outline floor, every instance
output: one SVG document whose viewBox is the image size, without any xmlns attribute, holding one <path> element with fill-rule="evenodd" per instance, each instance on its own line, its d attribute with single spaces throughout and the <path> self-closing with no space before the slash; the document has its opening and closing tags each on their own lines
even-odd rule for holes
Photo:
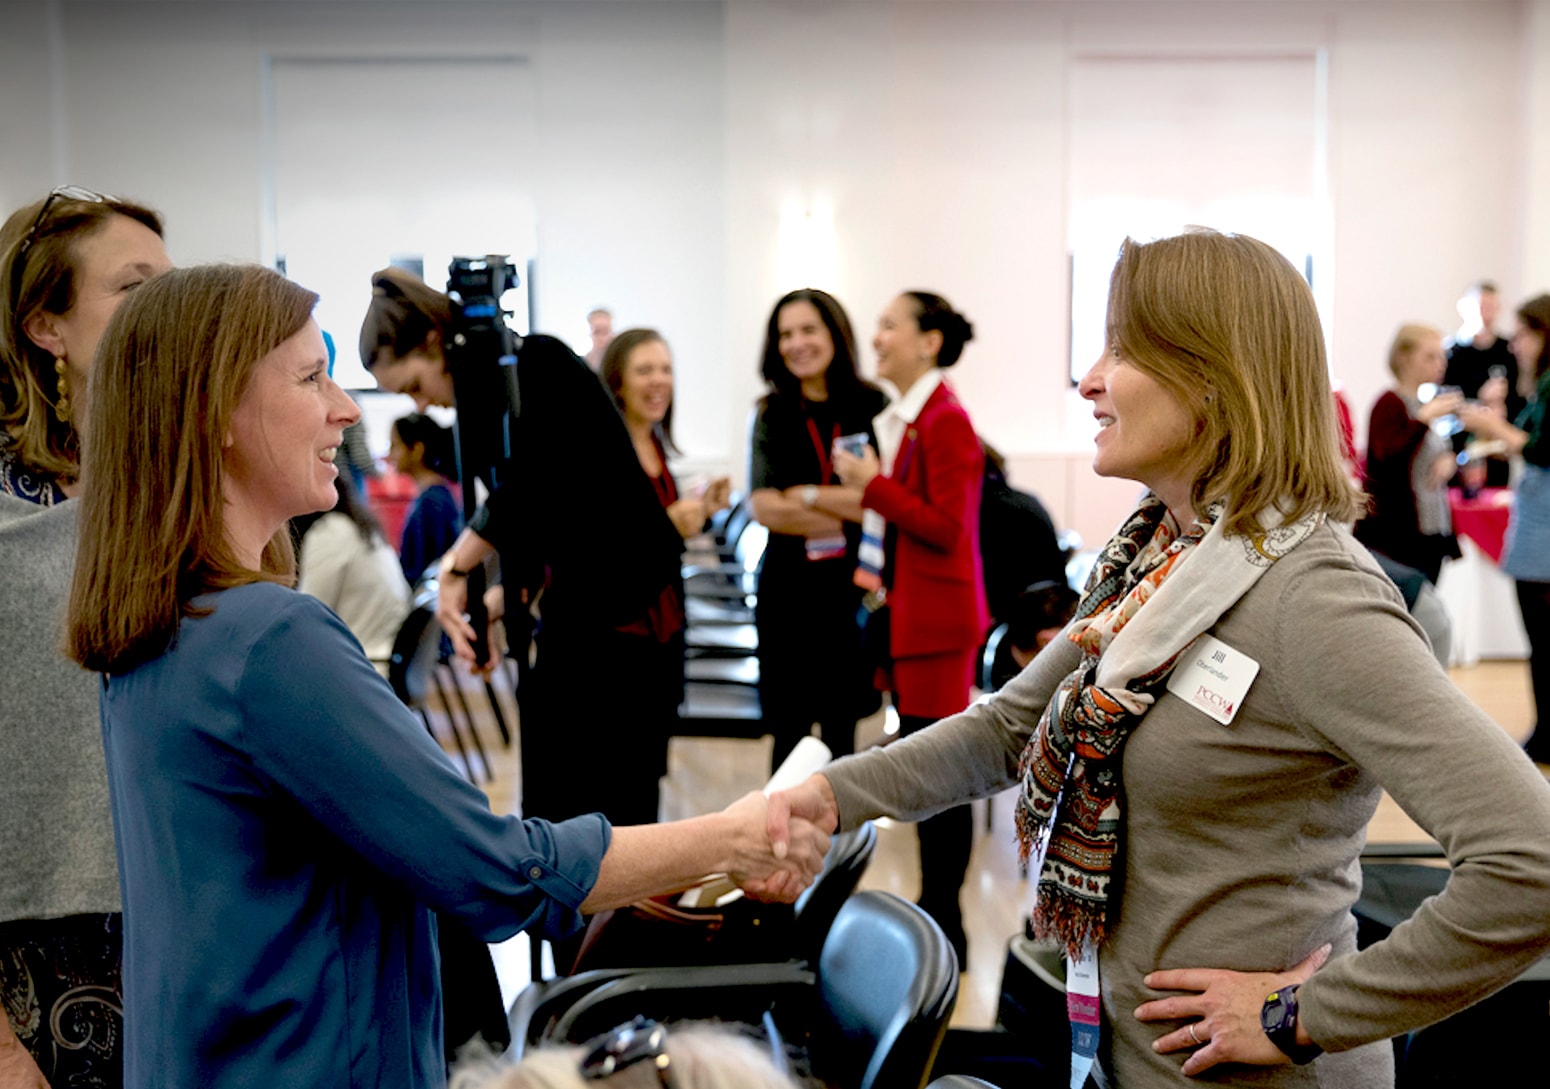
<svg viewBox="0 0 1550 1089">
<path fill-rule="evenodd" d="M 976 842 L 962 901 L 969 940 L 969 958 L 952 1024 L 957 1027 L 984 1028 L 994 1024 L 1007 939 L 1019 932 L 1033 900 L 1033 884 L 1020 876 L 1012 820 L 1012 795 L 1008 793 L 975 805 Z M 679 818 L 713 810 L 762 785 L 770 754 L 769 739 L 675 738 L 670 750 L 669 775 L 663 790 L 663 817 Z M 1451 671 L 1458 687 L 1518 741 L 1528 733 L 1532 717 L 1526 662 L 1488 661 Z M 860 887 L 887 890 L 911 900 L 919 892 L 914 825 L 883 820 L 876 854 Z M 464 679 L 459 685 L 479 728 L 494 780 L 482 782 L 496 811 L 517 812 L 518 745 L 504 748 L 487 711 L 488 697 L 478 682 Z M 529 950 L 525 935 L 492 948 L 508 1001 L 529 979 Z M 1373 842 L 1417 841 L 1427 837 L 1385 796 L 1369 830 Z M 858 727 L 858 746 L 870 745 L 885 737 L 886 721 L 881 713 Z M 509 722 L 515 723 L 515 708 L 508 679 L 498 676 L 494 689 Z M 434 730 L 455 761 L 466 762 L 448 734 L 444 717 L 433 714 Z M 478 768 L 481 760 L 465 738 L 466 761 Z"/>
</svg>

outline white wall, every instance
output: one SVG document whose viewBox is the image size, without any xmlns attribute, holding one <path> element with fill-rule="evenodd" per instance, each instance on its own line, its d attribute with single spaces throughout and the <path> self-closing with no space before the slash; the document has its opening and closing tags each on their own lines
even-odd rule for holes
<svg viewBox="0 0 1550 1089">
<path fill-rule="evenodd" d="M 1105 536 L 1134 494 L 1132 486 L 1095 480 L 1086 464 L 1091 422 L 1066 383 L 1066 91 L 1072 58 L 1091 54 L 1211 56 L 1323 50 L 1328 60 L 1328 193 L 1333 230 L 1332 361 L 1360 416 L 1384 383 L 1384 347 L 1396 324 L 1413 318 L 1452 327 L 1454 298 L 1470 278 L 1493 276 L 1511 301 L 1550 282 L 1550 0 L 1265 0 L 1253 3 L 996 2 L 783 2 L 768 0 L 503 3 L 363 0 L 313 3 L 17 0 L 0 4 L 0 206 L 10 209 L 63 180 L 145 198 L 166 212 L 174 259 L 267 258 L 265 63 L 274 56 L 520 56 L 535 66 L 538 114 L 531 183 L 539 224 L 538 324 L 575 340 L 586 308 L 605 302 L 624 324 L 653 324 L 667 335 L 678 359 L 680 437 L 697 465 L 744 470 L 744 437 L 767 306 L 783 291 L 780 210 L 796 202 L 833 218 L 834 268 L 828 286 L 846 302 L 865 346 L 878 310 L 902 287 L 938 289 L 971 316 L 979 334 L 953 378 L 982 431 L 1010 455 L 1016 477 L 1092 541 Z M 409 134 L 358 173 L 365 188 L 376 170 L 479 170 L 479 149 L 446 150 L 431 133 Z"/>
</svg>

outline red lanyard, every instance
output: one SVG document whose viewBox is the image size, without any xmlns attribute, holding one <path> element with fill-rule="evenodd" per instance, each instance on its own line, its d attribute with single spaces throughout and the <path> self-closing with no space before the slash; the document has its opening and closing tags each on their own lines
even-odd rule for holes
<svg viewBox="0 0 1550 1089">
<path fill-rule="evenodd" d="M 675 481 L 668 467 L 664 447 L 660 441 L 653 435 L 653 443 L 658 454 L 661 471 L 660 475 L 649 478 L 664 508 L 671 506 L 678 498 Z"/>
<path fill-rule="evenodd" d="M 820 436 L 818 428 L 811 416 L 807 416 L 805 422 L 819 462 L 820 470 L 819 484 L 828 484 L 833 474 L 829 452 L 835 442 L 840 438 L 841 432 L 839 423 L 835 421 L 832 431 L 832 438 L 829 447 L 825 447 Z"/>
</svg>

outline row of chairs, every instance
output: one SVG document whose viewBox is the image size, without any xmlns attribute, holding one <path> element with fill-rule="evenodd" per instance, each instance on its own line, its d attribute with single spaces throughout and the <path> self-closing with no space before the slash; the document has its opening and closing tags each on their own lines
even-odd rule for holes
<svg viewBox="0 0 1550 1089">
<path fill-rule="evenodd" d="M 753 519 L 749 502 L 743 496 L 713 518 L 707 546 L 687 557 L 683 570 L 687 621 L 685 637 L 686 696 L 682 712 L 685 733 L 701 736 L 758 737 L 762 731 L 759 686 L 758 640 L 754 619 L 758 569 L 768 538 L 768 530 Z"/>
<path fill-rule="evenodd" d="M 513 1059 L 539 1043 L 578 1043 L 640 1014 L 659 1020 L 708 1019 L 772 1024 L 779 1038 L 802 1049 L 814 1075 L 828 1084 L 863 1089 L 918 1089 L 926 1084 L 956 999 L 959 965 L 941 929 L 920 908 L 884 891 L 853 892 L 875 848 L 877 831 L 870 824 L 835 838 L 823 873 L 798 903 L 789 941 L 772 946 L 769 960 L 749 963 L 707 963 L 597 969 L 531 985 L 519 995 L 510 1012 Z"/>
</svg>

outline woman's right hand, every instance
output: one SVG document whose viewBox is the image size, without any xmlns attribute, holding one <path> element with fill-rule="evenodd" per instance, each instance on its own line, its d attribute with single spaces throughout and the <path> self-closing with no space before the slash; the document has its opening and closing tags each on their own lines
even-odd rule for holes
<svg viewBox="0 0 1550 1089">
<path fill-rule="evenodd" d="M 472 644 L 475 638 L 475 632 L 467 616 L 468 590 L 466 575 L 452 574 L 453 559 L 451 552 L 441 560 L 438 570 L 438 593 L 436 607 L 436 619 L 451 642 L 455 655 L 471 664 L 475 661 Z"/>
<path fill-rule="evenodd" d="M 467 615 L 468 605 L 468 573 L 494 553 L 494 545 L 466 527 L 438 563 L 436 618 L 452 645 L 455 655 L 473 665 L 476 661 L 473 646 L 476 634 Z"/>
<path fill-rule="evenodd" d="M 881 465 L 876 451 L 869 445 L 865 445 L 860 458 L 846 450 L 835 450 L 832 455 L 832 462 L 834 470 L 845 486 L 863 490 L 881 471 Z"/>
</svg>

